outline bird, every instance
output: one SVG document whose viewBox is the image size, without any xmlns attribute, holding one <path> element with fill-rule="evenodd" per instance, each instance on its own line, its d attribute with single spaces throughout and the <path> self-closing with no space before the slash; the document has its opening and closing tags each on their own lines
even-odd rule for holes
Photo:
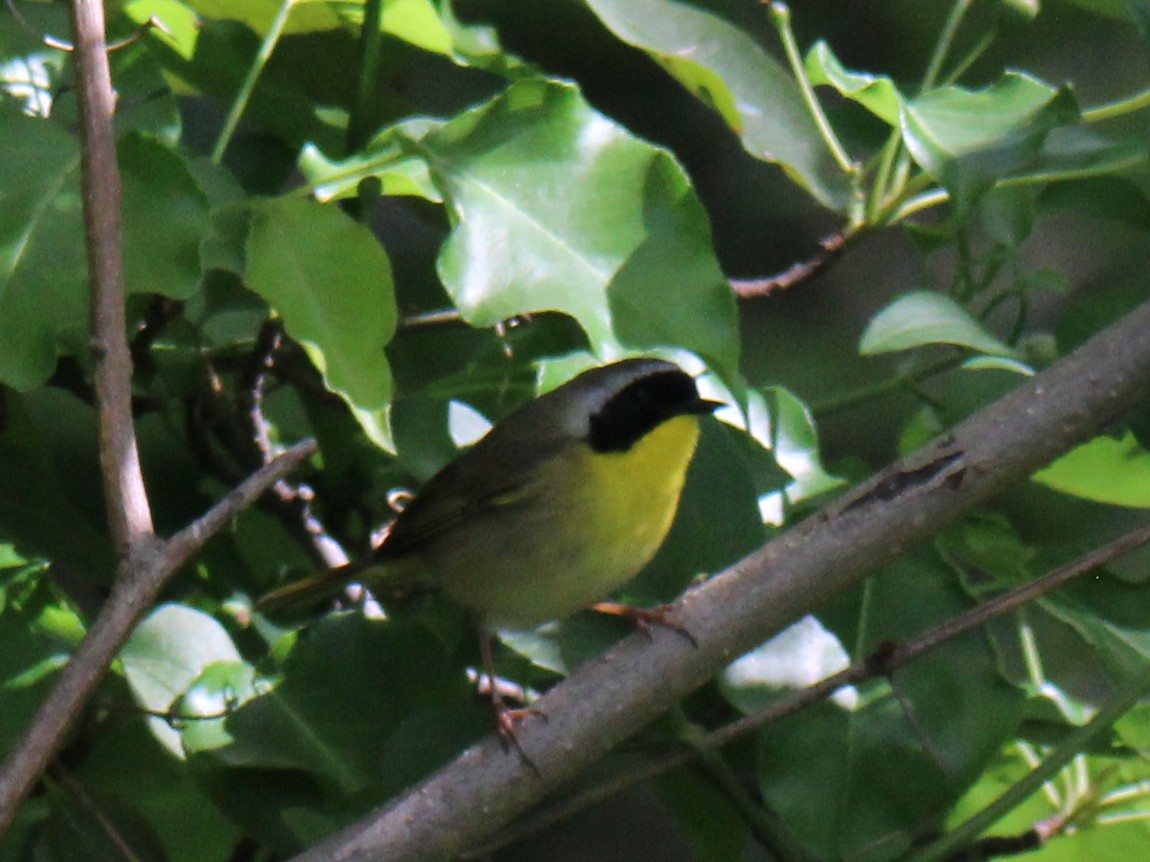
<svg viewBox="0 0 1150 862">
<path fill-rule="evenodd" d="M 512 412 L 469 449 L 428 480 L 396 518 L 380 547 L 367 559 L 273 590 L 256 607 L 270 617 L 331 599 L 353 580 L 385 593 L 429 587 L 439 589 L 468 612 L 481 629 L 527 630 L 596 604 L 631 580 L 657 552 L 672 525 L 700 434 L 700 419 L 722 404 L 701 398 L 694 379 L 677 365 L 655 358 L 630 358 L 591 369 Z"/>
</svg>

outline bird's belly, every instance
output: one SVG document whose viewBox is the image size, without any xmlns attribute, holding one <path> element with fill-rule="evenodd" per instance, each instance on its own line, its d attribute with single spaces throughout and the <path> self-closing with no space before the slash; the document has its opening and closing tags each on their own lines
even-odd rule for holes
<svg viewBox="0 0 1150 862">
<path fill-rule="evenodd" d="M 689 445 L 671 446 L 672 456 L 666 456 L 666 439 L 659 442 L 657 470 L 640 458 L 574 457 L 568 465 L 558 464 L 553 471 L 559 478 L 540 476 L 541 491 L 513 504 L 522 508 L 514 516 L 477 519 L 458 532 L 453 541 L 425 558 L 445 592 L 494 628 L 526 629 L 569 614 L 605 598 L 635 576 L 658 550 L 673 520 L 697 430 L 693 417 L 679 427 L 674 419 L 666 424 L 668 434 L 690 435 Z M 561 481 L 568 487 L 575 476 L 577 489 L 559 501 L 548 491 L 549 483 Z"/>
</svg>

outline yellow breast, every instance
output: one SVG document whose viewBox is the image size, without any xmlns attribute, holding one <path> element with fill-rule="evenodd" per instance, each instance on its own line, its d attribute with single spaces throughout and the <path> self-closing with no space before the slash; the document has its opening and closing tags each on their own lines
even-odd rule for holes
<svg viewBox="0 0 1150 862">
<path fill-rule="evenodd" d="M 699 436 L 698 417 L 685 414 L 662 423 L 624 452 L 596 453 L 581 442 L 541 466 L 519 510 L 492 518 L 479 530 L 461 532 L 456 541 L 426 561 L 436 569 L 436 579 L 453 599 L 476 612 L 492 627 L 527 628 L 562 617 L 607 597 L 637 574 L 656 553 L 672 524 L 689 464 Z"/>
</svg>

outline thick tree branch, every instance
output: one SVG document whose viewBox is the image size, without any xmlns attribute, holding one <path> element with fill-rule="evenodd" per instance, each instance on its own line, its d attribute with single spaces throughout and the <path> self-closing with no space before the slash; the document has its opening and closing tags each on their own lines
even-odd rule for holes
<svg viewBox="0 0 1150 862">
<path fill-rule="evenodd" d="M 548 720 L 528 718 L 518 732 L 519 741 L 537 767 L 537 773 L 504 752 L 494 736 L 478 744 L 400 798 L 296 858 L 298 862 L 387 859 L 391 862 L 445 858 L 465 850 L 533 805 L 710 678 L 730 662 L 965 513 L 1097 433 L 1150 394 L 1150 307 L 1147 303 L 1055 365 L 898 464 L 892 466 L 808 520 L 676 601 L 671 617 L 695 635 L 697 649 L 673 632 L 655 631 L 653 641 L 633 636 L 582 668 L 536 703 Z"/>
<path fill-rule="evenodd" d="M 961 614 L 907 641 L 892 644 L 805 688 L 782 695 L 763 708 L 693 740 L 689 746 L 678 747 L 573 796 L 566 797 L 531 817 L 499 832 L 492 840 L 463 854 L 464 859 L 485 859 L 498 849 L 538 833 L 624 790 L 657 777 L 695 760 L 701 752 L 715 751 L 768 724 L 827 698 L 845 686 L 855 685 L 879 676 L 887 676 L 946 643 L 1063 586 L 1070 581 L 1150 543 L 1150 524 L 1127 533 L 1115 540 L 1014 589 L 1001 593 Z"/>
</svg>

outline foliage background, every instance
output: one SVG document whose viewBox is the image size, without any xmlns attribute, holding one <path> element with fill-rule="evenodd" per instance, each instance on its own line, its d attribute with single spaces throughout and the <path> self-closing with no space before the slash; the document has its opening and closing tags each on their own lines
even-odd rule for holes
<svg viewBox="0 0 1150 862">
<path fill-rule="evenodd" d="M 286 857 L 378 805 L 489 729 L 464 673 L 478 658 L 461 614 L 433 598 L 390 608 L 388 622 L 337 612 L 296 633 L 252 614 L 254 599 L 295 572 L 365 552 L 396 488 L 414 488 L 512 406 L 594 361 L 650 349 L 681 362 L 734 407 L 708 428 L 672 539 L 627 596 L 646 603 L 672 598 L 697 574 L 718 570 L 853 482 L 1003 393 L 1145 298 L 1147 8 L 1120 2 L 807 3 L 793 10 L 794 38 L 848 160 L 837 165 L 785 60 L 785 43 L 765 7 L 742 2 L 476 2 L 298 3 L 138 0 L 108 7 L 114 37 L 155 15 L 165 24 L 114 54 L 138 423 L 148 485 L 161 533 L 176 530 L 283 444 L 314 434 L 322 446 L 309 471 L 208 546 L 141 627 L 0 851 L 4 858 L 231 859 Z M 774 724 L 720 756 L 663 777 L 616 806 L 499 851 L 498 859 L 569 858 L 609 851 L 641 858 L 907 859 L 992 800 L 1147 667 L 1145 553 L 895 673 Z M 0 541 L 1 751 L 11 747 L 106 593 L 112 566 L 96 458 L 70 61 L 35 38 L 68 31 L 62 4 L 22 2 L 0 11 Z M 1138 523 L 1150 499 L 1145 414 L 1081 449 L 739 663 L 587 780 L 591 784 L 898 639 L 907 638 Z M 1041 825 L 1053 835 L 1034 859 L 1131 859 L 1146 843 L 1146 721 L 1136 708 L 994 831 L 1020 840 Z M 500 671 L 539 691 L 625 632 L 604 621 L 577 617 L 530 636 L 505 637 Z M 756 298 L 747 282 L 821 256 L 826 237 L 845 243 L 815 274 Z M 666 846 L 630 843 L 660 831 Z"/>
</svg>

